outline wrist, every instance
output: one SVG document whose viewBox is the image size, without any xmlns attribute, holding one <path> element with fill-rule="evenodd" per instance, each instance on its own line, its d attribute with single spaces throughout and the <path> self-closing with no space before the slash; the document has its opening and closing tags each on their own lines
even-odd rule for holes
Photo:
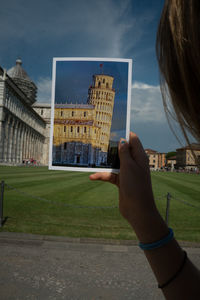
<svg viewBox="0 0 200 300">
<path fill-rule="evenodd" d="M 130 223 L 135 232 L 137 236 L 139 241 L 143 243 L 151 243 L 155 241 L 160 239 L 168 234 L 169 229 L 165 222 L 156 208 L 150 211 L 144 212 L 141 214 L 136 218 L 135 217 L 133 221 L 130 221 Z"/>
</svg>

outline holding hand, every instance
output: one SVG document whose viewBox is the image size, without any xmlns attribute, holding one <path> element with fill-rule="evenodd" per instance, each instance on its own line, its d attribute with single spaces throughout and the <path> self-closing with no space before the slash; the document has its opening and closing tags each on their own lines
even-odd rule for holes
<svg viewBox="0 0 200 300">
<path fill-rule="evenodd" d="M 149 215 L 153 214 L 156 210 L 155 204 L 154 202 L 150 175 L 148 158 L 137 135 L 131 132 L 130 134 L 129 143 L 123 139 L 120 140 L 119 147 L 120 169 L 119 174 L 110 173 L 106 172 L 102 173 L 97 173 L 90 175 L 90 180 L 100 180 L 109 182 L 116 185 L 119 189 L 119 208 L 122 215 L 134 228 L 138 222 L 140 222 Z"/>
</svg>

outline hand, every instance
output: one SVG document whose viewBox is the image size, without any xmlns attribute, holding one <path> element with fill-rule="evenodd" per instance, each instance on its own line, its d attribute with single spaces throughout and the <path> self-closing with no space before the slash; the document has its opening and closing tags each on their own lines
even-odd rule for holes
<svg viewBox="0 0 200 300">
<path fill-rule="evenodd" d="M 137 135 L 131 132 L 130 134 L 129 143 L 123 139 L 120 140 L 119 147 L 120 170 L 119 174 L 109 173 L 106 172 L 102 173 L 97 173 L 90 175 L 90 180 L 100 180 L 109 182 L 116 185 L 119 189 L 119 208 L 122 215 L 133 227 L 144 218 L 148 215 L 155 212 L 156 209 L 153 196 L 150 174 L 148 158 Z"/>
</svg>

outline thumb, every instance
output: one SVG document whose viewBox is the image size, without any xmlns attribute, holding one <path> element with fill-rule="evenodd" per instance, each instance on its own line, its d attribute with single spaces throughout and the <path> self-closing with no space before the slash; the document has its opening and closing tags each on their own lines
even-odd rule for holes
<svg viewBox="0 0 200 300">
<path fill-rule="evenodd" d="M 133 159 L 140 165 L 149 165 L 148 158 L 140 141 L 138 137 L 135 133 L 131 132 L 130 133 L 129 143 L 130 149 L 130 154 Z"/>
<path fill-rule="evenodd" d="M 132 161 L 132 157 L 131 156 L 129 144 L 125 139 L 121 139 L 119 143 L 118 147 L 120 162 L 120 166 L 123 166 L 125 164 L 127 165 L 128 164 Z"/>
</svg>

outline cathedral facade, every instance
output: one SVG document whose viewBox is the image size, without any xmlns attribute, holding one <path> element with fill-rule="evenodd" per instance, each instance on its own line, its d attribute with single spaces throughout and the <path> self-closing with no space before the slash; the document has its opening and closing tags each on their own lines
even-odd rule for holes
<svg viewBox="0 0 200 300">
<path fill-rule="evenodd" d="M 113 86 L 114 77 L 102 74 L 98 74 L 93 76 L 93 82 L 88 91 L 88 97 L 85 104 L 62 104 L 56 103 L 54 109 L 54 120 L 53 143 L 53 165 L 59 165 L 94 166 L 108 166 L 108 151 L 113 112 L 115 93 Z"/>
<path fill-rule="evenodd" d="M 50 105 L 46 105 L 43 109 L 43 104 L 37 104 L 36 102 L 37 88 L 33 81 L 30 79 L 25 71 L 22 67 L 22 61 L 18 59 L 14 67 L 7 71 L 0 67 L 0 164 L 17 165 L 33 162 L 43 165 L 47 165 L 48 163 L 49 149 L 48 151 L 49 139 L 50 117 Z M 47 115 L 45 119 L 43 115 Z"/>
</svg>

